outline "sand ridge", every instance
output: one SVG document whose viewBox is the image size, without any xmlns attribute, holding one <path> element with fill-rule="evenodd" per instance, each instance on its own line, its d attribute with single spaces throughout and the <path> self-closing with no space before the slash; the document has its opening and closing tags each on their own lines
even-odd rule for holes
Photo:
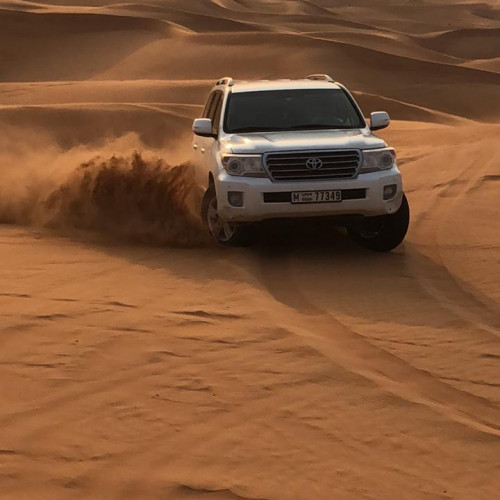
<svg viewBox="0 0 500 500">
<path fill-rule="evenodd" d="M 110 0 L 0 0 L 0 498 L 214 500 L 493 499 L 500 489 L 500 353 L 499 220 L 500 12 L 498 1 L 379 0 Z M 306 227 L 287 229 L 250 250 L 225 250 L 210 244 L 194 213 L 190 167 L 190 127 L 215 79 L 229 73 L 236 78 L 296 78 L 315 72 L 328 72 L 351 88 L 366 114 L 385 108 L 395 121 L 379 135 L 396 147 L 412 212 L 412 226 L 405 245 L 389 255 L 371 255 L 358 248 L 341 233 Z"/>
</svg>

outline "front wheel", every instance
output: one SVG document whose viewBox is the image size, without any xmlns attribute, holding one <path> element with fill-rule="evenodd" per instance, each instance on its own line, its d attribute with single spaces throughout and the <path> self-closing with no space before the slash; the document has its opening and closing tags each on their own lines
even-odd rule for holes
<svg viewBox="0 0 500 500">
<path fill-rule="evenodd" d="M 219 243 L 225 246 L 247 246 L 253 243 L 253 237 L 254 233 L 251 225 L 247 224 L 228 222 L 221 219 L 218 212 L 216 191 L 215 186 L 211 185 L 205 193 L 202 203 L 202 219 L 208 228 L 210 235 Z"/>
<path fill-rule="evenodd" d="M 349 236 L 358 244 L 370 250 L 380 252 L 387 252 L 392 250 L 402 243 L 406 235 L 409 226 L 410 216 L 410 212 L 408 202 L 406 197 L 403 193 L 403 200 L 401 205 L 397 212 L 388 215 L 373 217 L 365 217 L 354 223 L 347 228 Z"/>
</svg>

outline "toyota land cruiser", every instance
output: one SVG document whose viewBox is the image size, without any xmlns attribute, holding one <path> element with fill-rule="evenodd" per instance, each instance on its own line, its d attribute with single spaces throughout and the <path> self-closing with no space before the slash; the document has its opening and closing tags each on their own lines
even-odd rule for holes
<svg viewBox="0 0 500 500">
<path fill-rule="evenodd" d="M 312 75 L 302 80 L 287 80 L 240 82 L 227 77 L 218 81 L 209 95 L 202 117 L 193 123 L 196 180 L 203 188 L 202 217 L 213 237 L 223 245 L 238 245 L 248 243 L 252 227 L 261 220 L 272 219 L 316 217 L 328 217 L 347 228 L 348 234 L 359 244 L 373 251 L 391 251 L 403 241 L 409 225 L 409 206 L 403 191 L 401 176 L 396 163 L 396 152 L 372 132 L 389 126 L 390 119 L 386 112 L 372 112 L 369 127 L 355 100 L 346 88 L 327 75 Z"/>
</svg>

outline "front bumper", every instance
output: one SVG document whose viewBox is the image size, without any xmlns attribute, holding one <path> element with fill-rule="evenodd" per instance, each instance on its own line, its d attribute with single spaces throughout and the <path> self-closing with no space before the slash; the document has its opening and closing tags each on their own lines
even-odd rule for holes
<svg viewBox="0 0 500 500">
<path fill-rule="evenodd" d="M 231 176 L 225 170 L 221 170 L 215 180 L 219 215 L 223 220 L 237 222 L 254 222 L 277 218 L 317 217 L 350 215 L 373 216 L 390 214 L 396 212 L 402 204 L 403 192 L 401 175 L 396 166 L 389 170 L 359 175 L 354 179 L 281 182 L 273 182 L 268 178 L 255 178 Z M 338 202 L 297 204 L 292 204 L 288 193 L 300 191 L 319 191 L 340 189 L 343 193 L 342 201 Z M 228 196 L 229 191 L 243 192 L 243 206 L 237 207 L 229 205 Z M 397 192 L 394 198 L 386 201 L 383 198 L 383 190 L 386 185 L 397 185 Z"/>
</svg>

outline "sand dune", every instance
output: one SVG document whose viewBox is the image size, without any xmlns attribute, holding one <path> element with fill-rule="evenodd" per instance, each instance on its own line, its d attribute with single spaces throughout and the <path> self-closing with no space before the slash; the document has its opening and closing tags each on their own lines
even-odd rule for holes
<svg viewBox="0 0 500 500">
<path fill-rule="evenodd" d="M 168 6 L 160 6 L 159 13 L 164 21 L 120 15 L 79 13 L 49 13 L 39 14 L 3 12 L 4 24 L 8 27 L 3 36 L 12 40 L 15 53 L 7 47 L 2 55 L 8 62 L 0 72 L 3 81 L 31 81 L 80 79 L 121 80 L 150 79 L 158 80 L 209 79 L 215 74 L 223 74 L 228 67 L 244 78 L 287 76 L 294 77 L 321 70 L 325 65 L 346 84 L 362 91 L 468 118 L 494 121 L 500 112 L 496 91 L 500 82 L 500 76 L 494 72 L 477 69 L 469 53 L 451 57 L 445 49 L 438 51 L 453 33 L 432 37 L 406 38 L 400 35 L 384 36 L 368 33 L 356 34 L 352 27 L 346 32 L 329 35 L 294 33 L 284 26 L 280 30 L 276 23 L 272 28 L 265 24 L 255 27 L 256 20 L 244 23 L 230 19 L 181 11 Z M 462 98 L 472 83 L 483 97 L 479 102 Z M 130 5 L 119 4 L 112 8 L 130 15 Z M 496 31 L 488 28 L 482 37 L 495 37 Z M 366 67 L 373 65 L 367 84 Z M 291 43 L 298 49 L 292 54 L 288 53 Z M 253 47 L 241 57 L 242 47 Z M 100 47 L 98 61 L 94 56 L 96 47 Z M 451 93 L 447 90 L 451 84 L 458 91 Z M 478 52 L 482 61 L 485 54 Z M 419 44 L 430 50 L 419 48 Z"/>
<path fill-rule="evenodd" d="M 500 58 L 496 57 L 497 58 L 487 59 L 483 60 L 483 59 L 476 60 L 467 62 L 463 65 L 493 72 L 500 73 Z"/>
<path fill-rule="evenodd" d="M 84 105 L 62 106 L 35 106 L 7 108 L 0 108 L 0 118 L 4 126 L 14 126 L 22 129 L 29 128 L 35 131 L 50 131 L 54 141 L 57 145 L 64 149 L 75 147 L 81 144 L 95 145 L 104 143 L 110 139 L 118 138 L 131 132 L 137 134 L 141 139 L 144 146 L 152 148 L 175 146 L 185 137 L 185 129 L 189 127 L 196 109 L 186 109 L 176 106 L 157 106 L 153 104 L 144 104 L 122 105 L 97 105 L 89 107 Z"/>
<path fill-rule="evenodd" d="M 350 31 L 343 31 L 309 32 L 305 34 L 313 38 L 322 39 L 329 39 L 335 41 L 347 43 L 366 48 L 375 50 L 398 56 L 432 62 L 448 64 L 456 64 L 461 62 L 465 59 L 458 57 L 450 56 L 444 53 L 418 46 L 415 42 L 414 38 L 397 33 L 368 31 L 360 34 L 359 30 L 352 30 Z"/>
<path fill-rule="evenodd" d="M 246 22 L 218 16 L 213 13 L 209 15 L 183 11 L 165 6 L 158 7 L 145 4 L 119 4 L 105 7 L 105 11 L 118 11 L 122 13 L 131 13 L 137 15 L 145 15 L 163 18 L 180 25 L 188 29 L 193 32 L 230 32 L 249 31 L 258 32 L 264 29 L 259 24 Z"/>
<path fill-rule="evenodd" d="M 498 57 L 498 48 L 500 37 L 500 29 L 466 29 L 450 31 L 434 36 L 421 38 L 419 43 L 435 51 L 466 59 L 485 59 Z"/>
<path fill-rule="evenodd" d="M 0 35 L 1 56 L 3 63 L 0 69 L 0 79 L 4 81 L 30 81 L 59 79 L 85 79 L 97 74 L 115 64 L 132 52 L 149 43 L 167 36 L 169 32 L 169 26 L 163 22 L 147 19 L 135 19 L 131 17 L 87 14 L 57 13 L 34 13 L 5 11 L 0 13 L 2 28 Z"/>
<path fill-rule="evenodd" d="M 500 489 L 500 370 L 499 204 L 500 10 L 497 1 L 311 0 L 79 0 L 0 0 L 0 371 L 0 499 L 40 499 L 284 500 L 435 499 L 492 500 Z M 315 72 L 328 72 L 351 88 L 366 114 L 385 108 L 395 121 L 380 134 L 396 147 L 412 212 L 412 224 L 406 244 L 390 255 L 370 255 L 351 244 L 342 232 L 316 226 L 270 227 L 264 240 L 252 250 L 225 250 L 210 244 L 194 210 L 189 146 L 191 120 L 199 114 L 213 80 L 228 73 L 237 78 L 294 78 Z"/>
<path fill-rule="evenodd" d="M 323 61 L 335 61 L 328 71 L 351 87 L 411 103 L 470 118 L 494 120 L 499 113 L 496 97 L 500 76 L 493 73 L 444 64 L 439 64 L 396 56 L 346 43 L 301 37 L 291 34 L 243 34 L 230 34 L 204 35 L 176 40 L 154 42 L 125 59 L 110 70 L 100 74 L 98 79 L 134 79 L 146 75 L 154 79 L 207 78 L 212 71 L 223 75 L 225 68 L 230 67 L 243 78 L 255 78 L 257 74 L 254 68 L 260 68 L 259 75 L 270 78 L 280 75 L 299 77 L 316 71 L 324 65 Z M 462 98 L 472 82 L 481 90 L 484 100 L 470 102 Z M 248 51 L 245 58 L 241 58 L 241 49 L 251 43 L 255 50 Z M 167 46 L 173 49 L 166 60 L 158 63 L 160 54 L 165 54 Z M 370 74 L 370 82 L 366 78 L 367 64 L 374 64 L 376 69 Z M 288 48 L 292 43 L 301 48 L 290 55 Z M 450 84 L 457 88 L 457 92 L 449 93 Z M 217 46 L 225 46 L 222 55 Z M 433 93 L 427 92 L 428 87 L 433 89 Z"/>
</svg>

